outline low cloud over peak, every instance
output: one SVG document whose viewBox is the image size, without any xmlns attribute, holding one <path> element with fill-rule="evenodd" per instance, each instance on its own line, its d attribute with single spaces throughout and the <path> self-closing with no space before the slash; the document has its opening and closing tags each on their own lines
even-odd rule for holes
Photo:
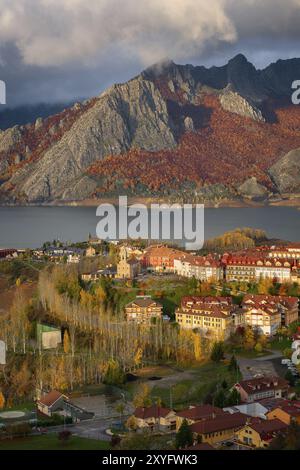
<svg viewBox="0 0 300 470">
<path fill-rule="evenodd" d="M 14 65 L 19 74 L 19 99 L 13 92 L 13 101 L 26 101 L 26 91 L 28 101 L 41 100 L 41 94 L 48 93 L 47 85 L 59 87 L 54 93 L 55 98 L 90 95 L 102 89 L 110 83 L 128 78 L 142 68 L 160 60 L 164 57 L 169 57 L 178 62 L 211 63 L 224 61 L 241 50 L 260 65 L 281 56 L 290 57 L 298 49 L 300 36 L 300 0 L 242 0 L 154 0 L 0 0 L 0 56 L 0 67 L 6 77 L 11 75 L 12 57 L 6 50 L 14 51 L 13 57 L 19 59 Z M 34 89 L 27 80 L 31 76 L 36 85 L 34 98 Z M 22 100 L 20 88 L 24 88 Z M 39 84 L 39 78 L 45 82 Z"/>
</svg>

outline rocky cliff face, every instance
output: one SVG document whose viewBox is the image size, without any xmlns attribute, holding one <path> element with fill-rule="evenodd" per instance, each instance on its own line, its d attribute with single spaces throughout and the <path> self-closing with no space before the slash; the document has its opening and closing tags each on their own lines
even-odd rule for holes
<svg viewBox="0 0 300 470">
<path fill-rule="evenodd" d="M 172 123 L 169 118 L 165 101 L 152 82 L 144 80 L 139 77 L 123 85 L 116 85 L 100 96 L 92 107 L 82 114 L 69 131 L 65 132 L 61 139 L 49 148 L 38 161 L 32 162 L 16 171 L 10 180 L 15 189 L 13 194 L 25 196 L 26 200 L 30 202 L 40 202 L 51 199 L 84 198 L 91 194 L 95 186 L 94 180 L 82 174 L 94 161 L 99 160 L 108 155 L 117 155 L 133 147 L 140 147 L 150 151 L 174 147 L 176 143 L 172 128 Z"/>
<path fill-rule="evenodd" d="M 282 153 L 300 147 L 300 132 L 295 122 L 300 122 L 300 113 L 291 106 L 282 107 L 281 102 L 290 98 L 292 81 L 300 77 L 300 59 L 280 61 L 261 71 L 256 69 L 244 56 L 238 55 L 225 66 L 209 68 L 177 65 L 172 62 L 165 62 L 149 68 L 127 83 L 115 85 L 99 96 L 83 103 L 78 103 L 56 115 L 37 120 L 34 124 L 16 126 L 0 133 L 0 200 L 14 202 L 40 202 L 80 200 L 109 192 L 118 188 L 143 191 L 148 195 L 153 191 L 167 193 L 171 187 L 181 191 L 181 187 L 200 188 L 215 184 L 224 184 L 243 195 L 266 197 L 269 192 L 285 192 L 290 182 L 290 166 L 299 180 L 300 176 L 297 172 L 297 156 L 281 158 Z M 271 122 L 265 109 L 271 110 L 273 117 Z M 299 191 L 299 183 L 293 182 L 294 191 Z"/>
<path fill-rule="evenodd" d="M 300 193 L 300 148 L 298 148 L 289 152 L 281 158 L 270 168 L 269 172 L 276 186 L 281 193 Z"/>
</svg>

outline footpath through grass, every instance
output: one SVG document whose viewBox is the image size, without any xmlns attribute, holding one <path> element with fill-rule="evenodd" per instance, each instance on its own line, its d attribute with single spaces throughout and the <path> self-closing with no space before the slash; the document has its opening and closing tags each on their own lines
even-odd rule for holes
<svg viewBox="0 0 300 470">
<path fill-rule="evenodd" d="M 66 443 L 62 443 L 55 434 L 47 434 L 49 435 L 33 436 L 22 438 L 18 438 L 10 440 L 8 439 L 0 441 L 0 451 L 3 450 L 105 450 L 109 449 L 109 442 L 72 436 Z"/>
</svg>

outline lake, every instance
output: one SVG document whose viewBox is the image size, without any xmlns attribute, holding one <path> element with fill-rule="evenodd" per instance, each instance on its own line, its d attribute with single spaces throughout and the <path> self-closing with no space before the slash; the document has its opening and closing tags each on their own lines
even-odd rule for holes
<svg viewBox="0 0 300 470">
<path fill-rule="evenodd" d="M 0 207 L 0 248 L 38 248 L 46 241 L 56 239 L 64 241 L 81 241 L 86 240 L 89 234 L 95 236 L 96 225 L 99 219 L 96 215 L 96 207 Z M 279 238 L 292 241 L 300 241 L 300 211 L 292 207 L 275 207 L 243 208 L 205 208 L 205 239 L 219 235 L 226 231 L 239 227 L 248 227 L 264 229 L 270 238 Z"/>
</svg>

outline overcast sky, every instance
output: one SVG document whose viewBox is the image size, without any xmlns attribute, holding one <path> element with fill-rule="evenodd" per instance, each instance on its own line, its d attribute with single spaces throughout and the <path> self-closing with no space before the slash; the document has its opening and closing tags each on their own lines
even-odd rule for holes
<svg viewBox="0 0 300 470">
<path fill-rule="evenodd" d="M 140 72 L 143 68 L 168 57 L 176 62 L 210 65 L 226 63 L 228 59 L 241 51 L 260 68 L 279 58 L 299 57 L 300 35 L 300 0 L 0 0 L 0 78 L 7 82 L 8 104 L 12 106 L 23 103 L 65 101 L 78 97 L 86 97 L 98 94 L 112 83 L 124 81 Z"/>
</svg>

